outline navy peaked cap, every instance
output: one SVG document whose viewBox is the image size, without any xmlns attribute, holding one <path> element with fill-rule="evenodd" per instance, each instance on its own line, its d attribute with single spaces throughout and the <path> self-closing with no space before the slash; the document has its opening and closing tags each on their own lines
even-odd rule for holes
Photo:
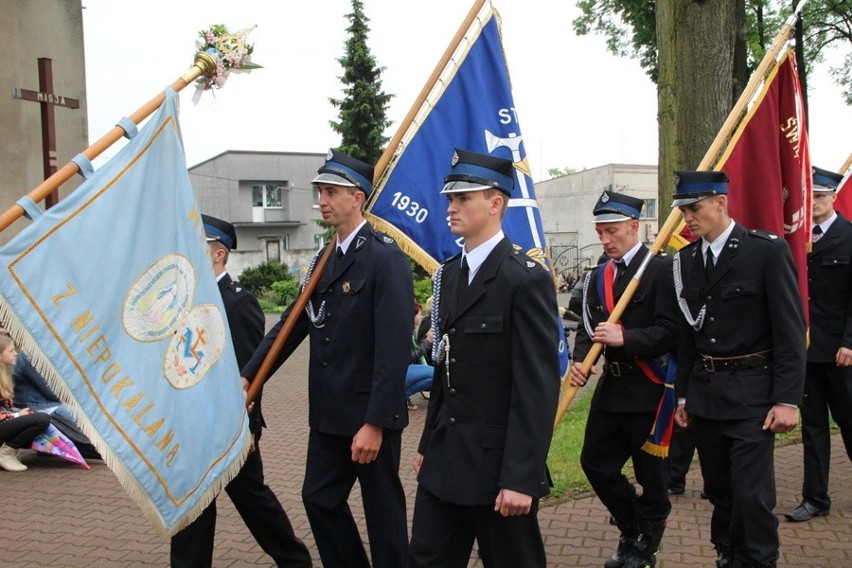
<svg viewBox="0 0 852 568">
<path fill-rule="evenodd" d="M 442 194 L 490 189 L 498 189 L 510 197 L 514 186 L 514 166 L 511 160 L 490 155 L 485 155 L 459 149 L 455 149 L 452 157 L 450 173 L 445 176 L 445 184 L 441 192 Z"/>
<path fill-rule="evenodd" d="M 374 173 L 373 166 L 330 148 L 325 163 L 319 168 L 317 177 L 312 180 L 313 184 L 323 183 L 348 187 L 356 187 L 369 196 L 372 190 L 372 184 Z"/>
<path fill-rule="evenodd" d="M 672 207 L 678 207 L 692 204 L 705 198 L 717 195 L 727 195 L 729 179 L 723 171 L 676 171 L 674 176 L 675 192 Z"/>
<path fill-rule="evenodd" d="M 644 204 L 643 200 L 621 193 L 605 190 L 598 199 L 593 211 L 595 223 L 603 223 L 624 221 L 630 219 L 639 219 L 642 208 Z"/>
<path fill-rule="evenodd" d="M 217 241 L 221 243 L 230 250 L 236 249 L 237 243 L 237 238 L 235 230 L 232 224 L 220 219 L 202 213 L 202 220 L 206 236 L 208 242 L 213 241 Z"/>
<path fill-rule="evenodd" d="M 814 166 L 812 167 L 813 183 L 813 191 L 826 192 L 835 192 L 843 178 L 840 174 Z"/>
</svg>

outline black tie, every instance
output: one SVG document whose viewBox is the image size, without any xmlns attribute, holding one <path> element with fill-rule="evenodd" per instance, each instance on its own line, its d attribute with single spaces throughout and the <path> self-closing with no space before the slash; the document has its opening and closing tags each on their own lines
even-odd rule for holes
<svg viewBox="0 0 852 568">
<path fill-rule="evenodd" d="M 617 287 L 623 282 L 626 271 L 626 265 L 625 260 L 622 259 L 614 261 L 614 265 L 616 269 L 616 274 L 614 284 Z"/>
<path fill-rule="evenodd" d="M 705 268 L 705 272 L 708 281 L 712 279 L 713 272 L 715 268 L 716 262 L 712 249 L 708 246 L 706 253 Z"/>
<path fill-rule="evenodd" d="M 339 261 L 343 258 L 344 254 L 342 247 L 338 246 L 336 248 L 336 260 Z"/>
<path fill-rule="evenodd" d="M 461 267 L 459 279 L 461 284 L 465 289 L 469 284 L 469 267 L 467 262 L 466 257 L 463 256 L 461 260 Z"/>
<path fill-rule="evenodd" d="M 822 237 L 823 231 L 820 225 L 815 225 L 812 230 L 812 242 L 815 243 Z"/>
</svg>

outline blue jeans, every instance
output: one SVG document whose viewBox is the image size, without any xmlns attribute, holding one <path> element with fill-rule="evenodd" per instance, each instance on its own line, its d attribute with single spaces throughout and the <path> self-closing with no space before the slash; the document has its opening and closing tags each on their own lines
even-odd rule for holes
<svg viewBox="0 0 852 568">
<path fill-rule="evenodd" d="M 406 398 L 409 398 L 416 393 L 422 391 L 429 390 L 432 384 L 434 371 L 434 367 L 424 364 L 410 364 L 407 371 L 405 381 L 405 388 Z"/>
</svg>

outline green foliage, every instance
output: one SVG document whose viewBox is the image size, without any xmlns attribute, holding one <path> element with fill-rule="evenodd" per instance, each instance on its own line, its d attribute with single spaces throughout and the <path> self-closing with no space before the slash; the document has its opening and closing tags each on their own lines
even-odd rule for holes
<svg viewBox="0 0 852 568">
<path fill-rule="evenodd" d="M 286 264 L 270 261 L 266 261 L 255 267 L 249 268 L 243 271 L 238 280 L 242 285 L 258 298 L 262 297 L 264 293 L 269 290 L 274 282 L 295 279 Z"/>
<path fill-rule="evenodd" d="M 582 390 L 577 395 L 555 430 L 552 440 L 547 461 L 549 470 L 554 483 L 552 491 L 552 498 L 581 493 L 592 490 L 580 464 L 580 454 L 584 440 L 585 428 L 592 397 L 592 390 Z M 590 386 L 585 388 L 590 389 L 595 387 Z"/>
<path fill-rule="evenodd" d="M 425 309 L 426 302 L 429 297 L 432 296 L 432 279 L 428 276 L 414 281 L 414 292 L 415 298 Z"/>
<path fill-rule="evenodd" d="M 642 67 L 656 84 L 658 78 L 656 28 L 656 0 L 580 0 L 576 3 L 582 14 L 571 23 L 577 35 L 599 34 L 605 37 L 608 50 L 617 56 L 637 58 Z M 849 8 L 849 0 L 811 0 L 802 8 L 801 17 L 803 32 L 804 62 L 799 62 L 808 73 L 814 65 L 823 61 L 827 46 L 852 45 L 852 12 Z M 745 37 L 749 74 L 755 69 L 790 14 L 795 3 L 788 0 L 745 0 Z M 844 56 L 841 66 L 829 69 L 836 82 L 844 88 L 844 96 L 848 104 L 852 104 L 852 54 Z"/>
<path fill-rule="evenodd" d="M 578 171 L 576 168 L 566 167 L 564 168 L 552 168 L 548 169 L 548 175 L 553 178 L 559 177 L 574 173 Z"/>
<path fill-rule="evenodd" d="M 339 122 L 330 121 L 333 130 L 342 135 L 340 151 L 362 161 L 373 164 L 377 162 L 388 140 L 384 133 L 391 123 L 386 114 L 392 95 L 385 94 L 381 88 L 383 67 L 379 67 L 367 44 L 368 26 L 369 19 L 364 15 L 362 0 L 351 0 L 353 12 L 346 16 L 351 25 L 346 29 L 350 36 L 345 45 L 345 55 L 338 59 L 345 73 L 339 78 L 344 86 L 344 99 L 330 99 L 331 104 L 339 110 Z"/>
<path fill-rule="evenodd" d="M 299 292 L 299 283 L 294 279 L 290 279 L 288 280 L 277 281 L 272 283 L 269 292 L 278 307 L 279 306 L 286 307 L 295 299 Z"/>
</svg>

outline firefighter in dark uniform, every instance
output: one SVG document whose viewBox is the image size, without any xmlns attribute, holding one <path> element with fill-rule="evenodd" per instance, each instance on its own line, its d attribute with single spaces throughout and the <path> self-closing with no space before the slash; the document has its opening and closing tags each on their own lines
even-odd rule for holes
<svg viewBox="0 0 852 568">
<path fill-rule="evenodd" d="M 545 568 L 546 558 L 537 516 L 538 500 L 549 493 L 546 463 L 560 387 L 558 347 L 561 336 L 555 290 L 550 271 L 516 249 L 500 228 L 514 184 L 513 163 L 506 159 L 456 150 L 443 192 L 447 197 L 451 232 L 465 239 L 463 253 L 448 260 L 435 275 L 433 301 L 436 370 L 415 465 L 418 477 L 409 559 L 409 567 L 466 568 L 476 539 L 481 557 L 486 568 Z"/>
<path fill-rule="evenodd" d="M 265 484 L 259 442 L 264 424 L 261 409 L 261 390 L 255 399 L 250 415 L 249 427 L 254 439 L 252 449 L 239 473 L 226 487 L 226 491 L 243 520 L 262 549 L 280 566 L 291 568 L 312 567 L 311 557 L 304 543 L 296 536 L 286 513 L 271 488 Z M 265 317 L 256 298 L 229 275 L 226 269 L 229 254 L 237 245 L 236 231 L 231 223 L 208 215 L 201 215 L 207 239 L 209 252 L 229 325 L 229 329 L 238 365 L 245 365 L 264 336 Z M 171 568 L 206 568 L 212 565 L 217 510 L 215 499 L 194 522 L 171 538 Z"/>
<path fill-rule="evenodd" d="M 719 553 L 717 567 L 776 567 L 779 546 L 774 475 L 774 434 L 790 431 L 798 424 L 798 406 L 802 402 L 805 368 L 805 325 L 792 254 L 784 239 L 763 231 L 745 229 L 730 218 L 727 209 L 728 178 L 722 171 L 675 172 L 676 193 L 673 205 L 681 209 L 687 226 L 697 240 L 674 255 L 673 271 L 678 304 L 683 317 L 679 343 L 677 389 L 679 398 L 675 421 L 682 427 L 692 427 L 699 456 L 706 492 L 712 502 L 711 539 Z"/>
<path fill-rule="evenodd" d="M 594 209 L 595 229 L 609 259 L 585 277 L 582 309 L 583 321 L 576 334 L 574 356 L 577 361 L 582 361 L 595 341 L 604 344 L 605 364 L 593 396 L 581 457 L 581 465 L 595 492 L 609 511 L 621 533 L 617 552 L 604 564 L 605 568 L 653 566 L 671 507 L 667 490 L 666 452 L 660 445 L 654 448 L 655 455 L 643 449 L 656 422 L 657 411 L 664 393 L 666 360 L 675 351 L 678 317 L 672 282 L 670 257 L 659 255 L 651 259 L 644 272 L 640 285 L 618 323 L 606 323 L 610 313 L 650 251 L 639 240 L 639 218 L 643 204 L 642 199 L 604 190 Z M 644 490 L 637 496 L 634 485 L 620 472 L 631 457 L 636 479 Z M 587 379 L 579 362 L 571 367 L 571 385 L 584 385 Z M 665 426 L 671 428 L 670 419 Z"/>
<path fill-rule="evenodd" d="M 363 206 L 372 188 L 373 166 L 336 151 L 330 151 L 313 184 L 319 194 L 319 205 L 324 221 L 335 228 L 336 250 L 274 364 L 273 372 L 284 362 L 305 338 L 310 336 L 309 386 L 309 441 L 302 497 L 323 565 L 338 568 L 398 568 L 407 562 L 408 540 L 405 496 L 399 476 L 402 430 L 409 423 L 404 386 L 409 361 L 412 324 L 413 281 L 409 262 L 393 239 L 374 230 L 363 217 Z M 253 378 L 293 308 L 292 304 L 264 339 L 242 372 L 245 378 Z M 370 560 L 347 501 L 356 479 L 360 484 L 371 556 Z M 317 254 L 309 267 L 306 281 L 312 278 Z"/>
<path fill-rule="evenodd" d="M 804 455 L 804 478 L 801 504 L 785 515 L 790 521 L 799 522 L 829 514 L 831 504 L 828 489 L 831 442 L 830 438 L 829 415 L 839 426 L 848 457 L 852 460 L 852 355 L 852 224 L 833 208 L 838 186 L 842 179 L 839 174 L 813 167 L 812 251 L 808 255 L 809 317 L 810 342 L 807 353 L 807 369 L 804 400 L 801 408 Z"/>
</svg>

